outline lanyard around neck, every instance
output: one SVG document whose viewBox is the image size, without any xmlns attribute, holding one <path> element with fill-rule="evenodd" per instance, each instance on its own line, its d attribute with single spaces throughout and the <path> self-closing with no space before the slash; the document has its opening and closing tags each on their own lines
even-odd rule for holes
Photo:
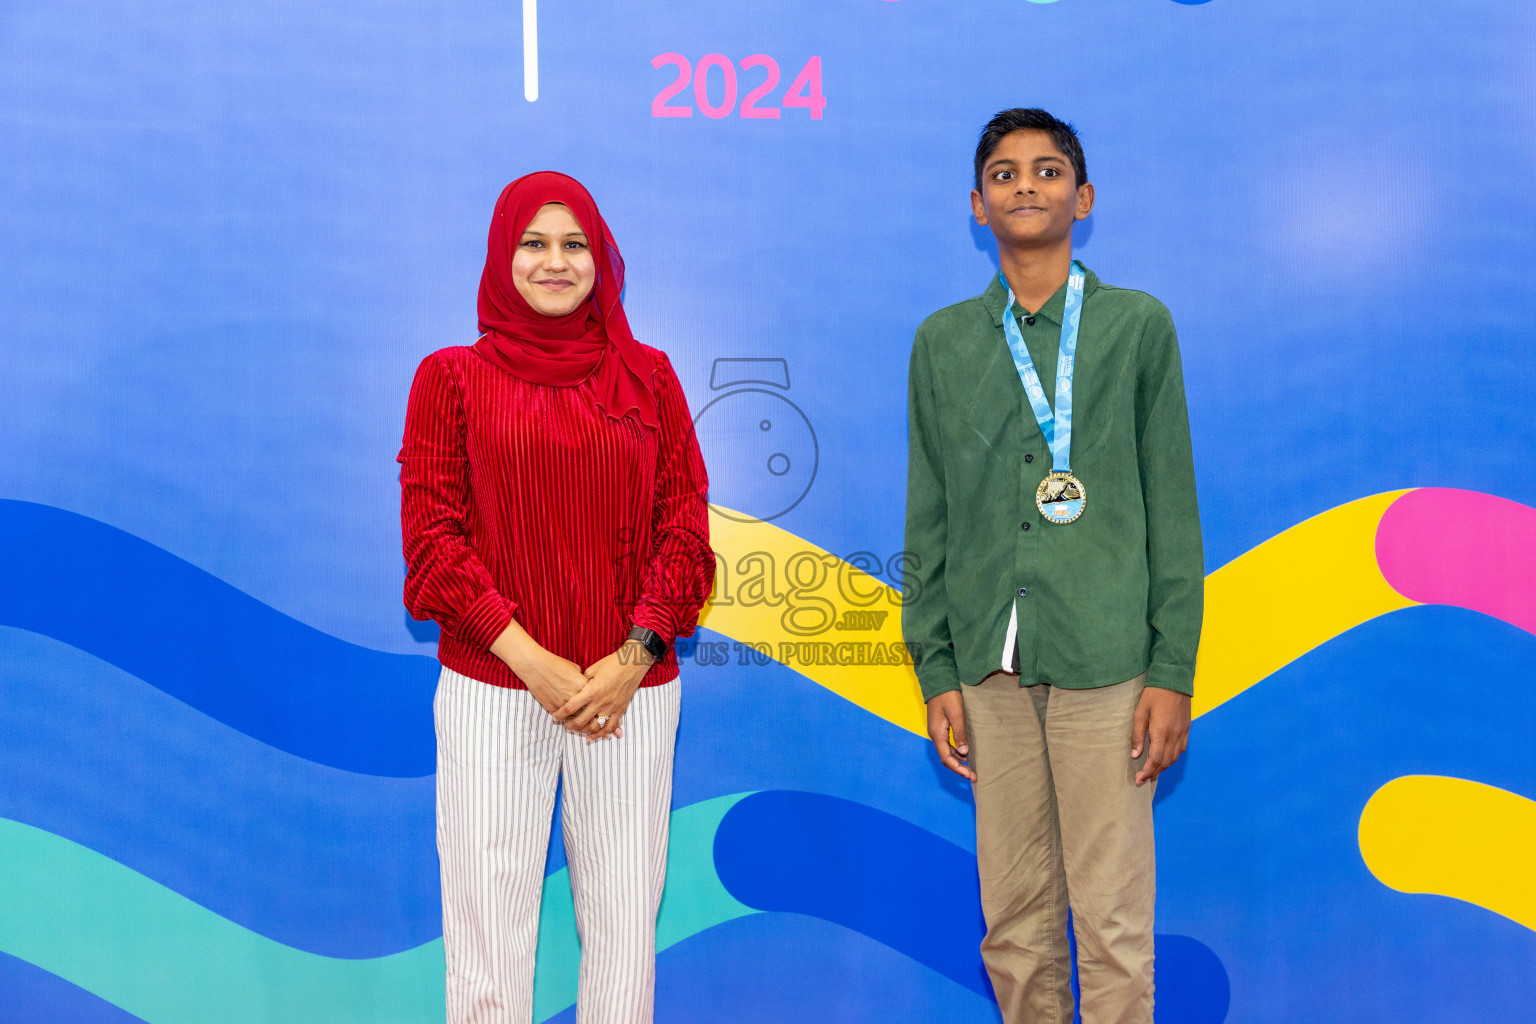
<svg viewBox="0 0 1536 1024">
<path fill-rule="evenodd" d="M 1057 365 L 1054 413 L 1046 398 L 1045 393 L 1013 313 L 1014 294 L 1004 275 L 999 274 L 999 279 L 1008 291 L 1003 320 L 1005 336 L 1028 400 L 1051 452 L 1054 473 L 1070 473 L 1070 459 L 1072 416 L 1072 389 L 1075 357 L 1086 273 L 1081 265 L 1074 260 L 1069 270 Z"/>
</svg>

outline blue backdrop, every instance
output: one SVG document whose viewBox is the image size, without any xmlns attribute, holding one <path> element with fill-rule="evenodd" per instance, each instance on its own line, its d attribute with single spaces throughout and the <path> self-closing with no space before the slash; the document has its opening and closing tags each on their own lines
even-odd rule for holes
<svg viewBox="0 0 1536 1024">
<path fill-rule="evenodd" d="M 670 352 L 698 421 L 717 501 L 845 557 L 868 551 L 882 580 L 902 540 L 907 355 L 924 315 L 985 288 L 996 254 L 967 208 L 974 137 L 1000 107 L 1043 105 L 1079 127 L 1099 202 L 1076 236 L 1078 256 L 1108 282 L 1148 290 L 1172 309 L 1183 347 L 1209 571 L 1313 516 L 1366 495 L 1408 488 L 1459 488 L 1536 506 L 1535 250 L 1536 10 L 1526 3 L 1104 0 L 852 0 L 562 4 L 479 0 L 9 2 L 0 8 L 0 536 L 0 1021 L 423 1021 L 441 1019 L 440 924 L 432 824 L 432 631 L 403 613 L 396 457 L 413 367 L 431 349 L 470 342 L 487 219 L 500 186 L 531 169 L 562 169 L 588 184 L 628 258 L 627 308 L 637 336 Z M 1159 1021 L 1514 1021 L 1536 1001 L 1536 917 L 1510 912 L 1536 883 L 1502 878 L 1513 905 L 1396 891 L 1368 869 L 1357 833 L 1371 793 L 1404 774 L 1448 775 L 1536 799 L 1536 619 L 1421 601 L 1343 632 L 1196 721 L 1191 752 L 1159 791 Z M 969 795 L 939 770 L 925 741 L 785 666 L 731 656 L 687 664 L 675 799 L 674 882 L 699 899 L 664 916 L 657 1017 L 669 1021 L 994 1021 L 980 965 Z M 570 945 L 541 948 L 539 1019 L 569 1020 Z M 767 411 L 784 431 L 772 464 L 734 428 Z M 1536 558 L 1517 508 L 1508 559 Z M 1529 582 L 1505 583 L 1516 610 L 1536 604 Z"/>
</svg>

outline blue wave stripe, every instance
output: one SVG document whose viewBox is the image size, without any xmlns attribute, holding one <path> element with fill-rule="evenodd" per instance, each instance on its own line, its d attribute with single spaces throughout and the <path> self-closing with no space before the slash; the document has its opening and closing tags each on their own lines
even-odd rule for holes
<svg viewBox="0 0 1536 1024">
<path fill-rule="evenodd" d="M 693 639 L 706 645 L 678 643 L 684 694 L 674 773 L 674 801 L 681 806 L 726 793 L 762 790 L 804 790 L 852 800 L 910 821 L 966 849 L 974 849 L 973 805 L 969 785 L 941 766 L 931 742 L 874 715 L 776 661 L 764 666 L 742 664 L 731 639 L 701 627 Z M 700 664 L 709 651 L 726 652 L 728 665 Z M 817 750 L 837 752 L 830 759 L 793 753 Z"/>
<path fill-rule="evenodd" d="M 98 851 L 232 921 L 283 944 L 332 957 L 376 957 L 416 947 L 439 936 L 441 923 L 434 827 L 434 779 L 395 779 L 344 772 L 286 754 L 229 728 L 125 673 L 67 645 L 16 629 L 0 631 L 0 816 L 26 822 Z"/>
<path fill-rule="evenodd" d="M 746 905 L 761 910 L 804 914 L 845 926 L 902 953 L 977 994 L 992 997 L 978 948 L 985 933 L 974 854 L 909 822 L 855 802 L 808 792 L 760 792 L 742 799 L 724 816 L 715 839 L 716 871 L 729 893 Z M 1157 1019 L 1185 1024 L 1222 1024 L 1231 992 L 1226 970 L 1213 950 L 1188 936 L 1156 936 L 1158 983 Z"/>
<path fill-rule="evenodd" d="M 747 796 L 727 813 L 715 837 L 716 871 L 728 891 L 744 904 L 761 910 L 809 914 L 854 930 L 909 956 L 976 993 L 992 995 L 978 952 L 984 932 L 974 854 L 917 826 L 855 802 L 813 793 L 778 791 Z"/>
<path fill-rule="evenodd" d="M 142 1020 L 91 993 L 28 962 L 0 952 L 0 1024 L 145 1024 Z"/>
<path fill-rule="evenodd" d="M 657 1022 L 712 1021 L 734 1024 L 784 1024 L 789 1021 L 820 1024 L 999 1024 L 994 1003 L 864 936 L 819 919 L 797 914 L 758 914 L 728 922 L 675 947 L 657 957 Z M 574 1024 L 574 1015 L 566 1015 L 552 1024 Z"/>
<path fill-rule="evenodd" d="M 60 509 L 22 501 L 0 500 L 0 622 L 58 639 L 109 662 L 247 735 L 306 759 L 350 771 L 391 777 L 422 777 L 436 770 L 431 704 L 438 666 L 431 658 L 376 651 L 342 641 L 283 614 L 178 557 L 112 526 Z"/>
</svg>

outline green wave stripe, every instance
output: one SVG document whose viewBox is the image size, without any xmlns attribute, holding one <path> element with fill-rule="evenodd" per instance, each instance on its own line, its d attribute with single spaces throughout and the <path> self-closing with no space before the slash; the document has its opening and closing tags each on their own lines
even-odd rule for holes
<svg viewBox="0 0 1536 1024">
<path fill-rule="evenodd" d="M 444 962 L 441 939 L 386 957 L 361 960 L 330 958 L 294 949 L 241 927 L 102 854 L 26 824 L 0 818 L 0 949 L 65 979 L 152 1024 L 314 1024 L 439 1024 L 444 1018 Z M 658 950 L 719 923 L 754 912 L 728 895 L 713 869 L 713 838 L 722 816 L 747 794 L 735 794 L 701 802 L 673 812 L 667 885 L 658 926 Z M 568 877 L 564 869 L 546 879 L 535 987 L 536 1019 L 545 1020 L 574 1002 L 579 954 Z"/>
</svg>

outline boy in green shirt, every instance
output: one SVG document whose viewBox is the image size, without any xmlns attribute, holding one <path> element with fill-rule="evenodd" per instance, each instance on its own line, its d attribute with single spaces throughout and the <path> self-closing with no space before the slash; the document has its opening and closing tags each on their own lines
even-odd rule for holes
<svg viewBox="0 0 1536 1024">
<path fill-rule="evenodd" d="M 1085 1024 L 1152 1024 L 1155 867 L 1151 805 L 1157 775 L 1184 752 L 1203 603 L 1203 557 L 1187 416 L 1176 336 L 1166 307 L 1145 293 L 1105 285 L 1071 257 L 1072 226 L 1091 212 L 1095 194 L 1074 129 L 1041 109 L 1013 109 L 998 114 L 984 129 L 976 151 L 973 213 L 997 238 L 1002 272 L 981 295 L 938 311 L 921 324 L 913 346 L 909 385 L 909 471 L 905 545 L 918 568 L 902 616 L 928 710 L 929 731 L 944 766 L 973 782 L 983 908 L 988 928 L 981 951 L 1007 1024 L 1068 1024 L 1073 1016 L 1066 910 L 1073 912 Z"/>
</svg>

